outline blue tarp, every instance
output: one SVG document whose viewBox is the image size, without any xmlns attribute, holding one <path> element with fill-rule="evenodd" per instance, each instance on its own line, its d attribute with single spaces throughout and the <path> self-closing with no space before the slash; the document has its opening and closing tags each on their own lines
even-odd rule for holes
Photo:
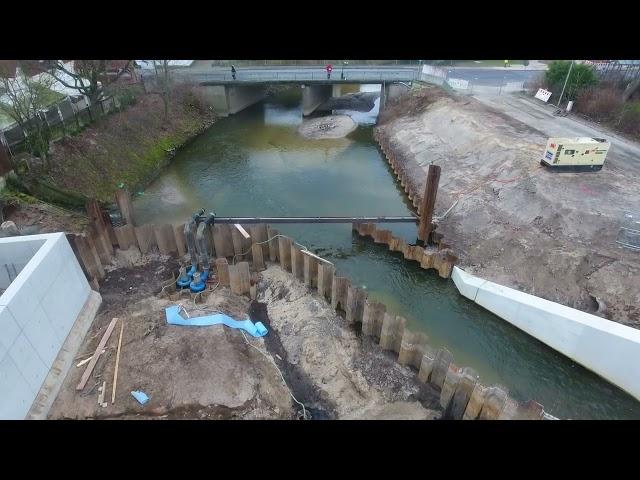
<svg viewBox="0 0 640 480">
<path fill-rule="evenodd" d="M 146 404 L 148 402 L 149 398 L 144 392 L 140 391 L 131 391 L 132 396 L 142 405 Z"/>
<path fill-rule="evenodd" d="M 186 326 L 209 326 L 219 324 L 223 324 L 231 328 L 242 329 L 254 337 L 260 337 L 265 336 L 268 332 L 267 328 L 260 322 L 252 323 L 249 319 L 242 321 L 237 321 L 226 315 L 222 314 L 215 314 L 197 317 L 193 317 L 186 319 L 180 315 L 180 307 L 178 305 L 165 308 L 167 324 Z"/>
</svg>

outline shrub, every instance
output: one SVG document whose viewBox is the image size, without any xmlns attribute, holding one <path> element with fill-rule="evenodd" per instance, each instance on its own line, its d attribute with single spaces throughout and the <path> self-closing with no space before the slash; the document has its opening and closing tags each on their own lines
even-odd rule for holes
<svg viewBox="0 0 640 480">
<path fill-rule="evenodd" d="M 568 79 L 564 95 L 567 100 L 574 100 L 577 94 L 585 88 L 597 85 L 598 79 L 594 68 L 584 64 L 574 64 Z M 563 86 L 571 65 L 569 61 L 562 60 L 550 62 L 545 78 L 551 90 L 555 95 L 559 95 L 562 90 Z"/>
<path fill-rule="evenodd" d="M 622 113 L 617 127 L 622 131 L 637 137 L 640 137 L 640 101 L 636 101 L 627 104 Z"/>
<path fill-rule="evenodd" d="M 610 122 L 616 120 L 619 116 L 623 104 L 620 91 L 613 88 L 586 89 L 579 93 L 576 99 L 576 111 L 590 117 L 595 120 L 601 122 Z"/>
</svg>

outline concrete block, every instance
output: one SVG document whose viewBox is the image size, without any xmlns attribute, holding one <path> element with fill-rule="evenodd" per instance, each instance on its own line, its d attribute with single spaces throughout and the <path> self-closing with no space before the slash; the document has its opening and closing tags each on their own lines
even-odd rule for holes
<svg viewBox="0 0 640 480">
<path fill-rule="evenodd" d="M 60 273 L 57 279 L 52 283 L 48 292 L 43 299 L 41 304 L 44 311 L 59 339 L 63 341 L 86 300 L 86 289 L 74 289 L 73 287 L 76 274 L 70 266 L 66 266 Z"/>
<path fill-rule="evenodd" d="M 481 420 L 495 420 L 499 418 L 506 401 L 508 394 L 507 390 L 501 386 L 490 386 L 485 393 L 485 400 L 482 409 L 478 418 Z"/>
<path fill-rule="evenodd" d="M 7 354 L 0 358 L 0 384 L 3 388 L 0 397 L 0 420 L 21 420 L 25 418 L 33 399 L 33 393 L 32 389 L 26 380 L 22 375 L 17 365 L 13 360 L 10 355 Z"/>
<path fill-rule="evenodd" d="M 449 367 L 453 360 L 453 355 L 447 349 L 441 348 L 437 350 L 431 375 L 430 382 L 437 387 L 440 388 L 443 386 Z"/>
<path fill-rule="evenodd" d="M 366 298 L 363 312 L 362 331 L 364 335 L 369 335 L 380 339 L 380 337 L 384 315 L 386 311 L 386 306 L 382 303 L 373 301 Z"/>
<path fill-rule="evenodd" d="M 636 398 L 640 400 L 640 330 L 614 322 L 488 281 L 467 274 L 458 268 L 453 268 L 454 281 L 461 293 L 493 313 L 559 352 L 616 385 Z M 617 355 L 602 355 L 602 351 L 614 351 Z"/>
<path fill-rule="evenodd" d="M 380 340 L 379 345 L 385 350 L 391 350 L 399 354 L 400 350 L 406 322 L 406 319 L 400 316 L 395 316 L 385 313 L 381 330 Z"/>
<path fill-rule="evenodd" d="M 38 420 L 46 418 L 50 408 L 54 401 L 68 372 L 75 364 L 75 358 L 82 342 L 93 321 L 102 301 L 99 293 L 91 291 L 86 300 L 71 329 L 48 373 L 25 419 L 33 419 Z"/>
<path fill-rule="evenodd" d="M 54 330 L 41 305 L 37 305 L 32 317 L 24 328 L 23 332 L 29 342 L 33 347 L 45 365 L 49 366 L 52 365 L 63 342 Z"/>
<path fill-rule="evenodd" d="M 21 331 L 21 328 L 15 319 L 7 306 L 0 306 L 0 359 L 9 350 L 17 338 Z"/>
<path fill-rule="evenodd" d="M 337 309 L 346 310 L 347 306 L 347 300 L 348 290 L 350 283 L 349 279 L 342 277 L 338 277 L 334 275 L 332 280 L 331 295 L 331 303 L 333 309 Z"/>
<path fill-rule="evenodd" d="M 31 398 L 34 398 L 41 386 L 49 370 L 49 368 L 38 355 L 34 348 L 27 339 L 25 335 L 21 333 L 14 342 L 11 348 L 8 352 L 14 362 L 17 366 L 22 376 L 28 383 L 32 393 Z"/>
<path fill-rule="evenodd" d="M 367 297 L 367 292 L 361 288 L 349 286 L 347 290 L 346 313 L 346 320 L 350 323 L 361 323 L 363 319 L 364 303 Z"/>
<path fill-rule="evenodd" d="M 279 257 L 280 264 L 283 269 L 291 273 L 291 266 L 292 268 L 291 259 L 291 250 L 292 242 L 290 238 L 284 237 L 278 237 Z"/>
<path fill-rule="evenodd" d="M 474 420 L 478 419 L 486 398 L 487 388 L 480 384 L 481 383 L 476 383 L 466 407 L 463 416 L 463 420 Z"/>
<path fill-rule="evenodd" d="M 453 269 L 451 277 L 460 293 L 467 298 L 475 302 L 479 287 L 486 282 L 486 280 L 470 275 L 463 270 L 457 267 L 453 267 Z"/>
<path fill-rule="evenodd" d="M 333 278 L 335 274 L 335 266 L 327 264 L 321 262 L 318 265 L 318 295 L 325 298 L 325 300 L 331 301 L 332 297 L 332 290 Z"/>
<path fill-rule="evenodd" d="M 477 372 L 476 371 L 468 367 L 463 368 L 460 380 L 457 386 L 451 402 L 450 408 L 447 416 L 452 419 L 459 420 L 463 418 L 465 412 L 472 394 L 479 379 Z"/>
<path fill-rule="evenodd" d="M 317 287 L 318 264 L 318 260 L 308 255 L 303 254 L 303 260 L 304 280 L 306 286 L 314 288 Z"/>
<path fill-rule="evenodd" d="M 215 262 L 218 279 L 221 285 L 225 286 L 229 286 L 230 284 L 229 270 L 229 266 L 228 262 L 226 258 L 217 258 Z"/>
<path fill-rule="evenodd" d="M 300 249 L 296 245 L 292 244 L 290 248 L 291 270 L 293 276 L 300 280 L 304 280 L 304 269 L 303 261 L 304 263 L 303 255 Z"/>
</svg>

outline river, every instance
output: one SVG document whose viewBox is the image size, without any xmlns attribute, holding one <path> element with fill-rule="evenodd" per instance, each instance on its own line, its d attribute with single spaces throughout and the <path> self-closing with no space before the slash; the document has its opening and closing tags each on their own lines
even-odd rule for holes
<svg viewBox="0 0 640 480">
<path fill-rule="evenodd" d="M 180 150 L 171 164 L 147 190 L 134 201 L 136 217 L 139 223 L 184 223 L 199 207 L 222 216 L 293 216 L 410 215 L 409 202 L 379 151 L 372 136 L 379 103 L 369 112 L 347 112 L 360 126 L 344 139 L 314 140 L 302 138 L 296 131 L 302 120 L 299 89 L 279 93 L 248 109 L 220 121 Z M 452 352 L 456 365 L 474 367 L 484 385 L 503 384 L 516 400 L 537 400 L 555 417 L 577 419 L 640 419 L 640 403 L 626 393 L 460 295 L 452 281 L 441 279 L 433 270 L 423 271 L 417 263 L 404 260 L 401 254 L 389 252 L 386 247 L 352 235 L 350 225 L 278 225 L 277 229 L 336 264 L 338 275 L 350 277 L 352 284 L 366 287 L 370 296 L 383 301 L 391 312 L 405 317 L 411 330 L 425 331 L 434 347 L 444 346 Z M 412 243 L 417 239 L 415 225 L 391 224 L 390 229 Z M 371 91 L 376 86 L 362 86 L 363 90 Z"/>
</svg>

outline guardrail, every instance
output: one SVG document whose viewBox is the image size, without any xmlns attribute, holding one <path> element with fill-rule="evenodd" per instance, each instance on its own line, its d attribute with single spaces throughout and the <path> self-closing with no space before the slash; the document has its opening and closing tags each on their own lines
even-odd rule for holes
<svg viewBox="0 0 640 480">
<path fill-rule="evenodd" d="M 325 72 L 243 72 L 239 71 L 234 79 L 230 73 L 200 73 L 178 72 L 174 72 L 174 78 L 181 77 L 199 83 L 222 82 L 237 83 L 276 82 L 285 82 L 290 81 L 294 82 L 303 81 L 329 81 L 333 82 L 338 81 L 354 82 L 412 81 L 419 78 L 419 73 L 415 70 L 409 70 L 402 72 L 373 72 L 345 70 L 343 75 L 339 72 L 334 71 L 329 78 Z"/>
</svg>

